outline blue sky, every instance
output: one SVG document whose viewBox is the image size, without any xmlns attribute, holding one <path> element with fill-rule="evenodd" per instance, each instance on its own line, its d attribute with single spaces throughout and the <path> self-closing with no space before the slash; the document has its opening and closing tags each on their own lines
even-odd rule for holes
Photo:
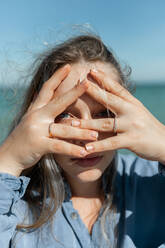
<svg viewBox="0 0 165 248">
<path fill-rule="evenodd" d="M 64 38 L 69 34 L 72 33 L 71 29 L 72 25 L 80 25 L 91 26 L 95 32 L 101 36 L 104 42 L 112 47 L 115 53 L 122 63 L 126 63 L 132 67 L 132 79 L 143 82 L 146 81 L 165 82 L 165 0 L 99 0 L 68 0 L 63 1 L 49 0 L 0 0 L 0 28 L 1 32 L 0 45 L 0 57 L 1 67 L 0 72 L 3 78 L 7 74 L 11 83 L 13 75 L 19 74 L 19 70 L 15 69 L 19 65 L 26 65 L 29 61 L 30 55 L 34 54 L 44 48 L 47 44 L 59 41 Z"/>
</svg>

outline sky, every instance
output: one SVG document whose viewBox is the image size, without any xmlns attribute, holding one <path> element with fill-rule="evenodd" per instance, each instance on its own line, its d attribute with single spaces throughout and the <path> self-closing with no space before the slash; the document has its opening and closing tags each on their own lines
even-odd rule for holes
<svg viewBox="0 0 165 248">
<path fill-rule="evenodd" d="M 113 50 L 123 66 L 126 64 L 132 67 L 132 80 L 139 82 L 161 82 L 165 84 L 165 1 L 163 0 L 96 0 L 59 0 L 61 1 L 53 0 L 0 0 L 0 32 L 1 36 L 0 41 L 0 81 L 12 83 L 15 77 L 26 70 L 26 67 L 39 52 L 47 48 L 50 44 L 54 44 L 65 39 L 70 35 L 88 28 L 101 36 L 106 45 L 110 46 Z"/>
</svg>

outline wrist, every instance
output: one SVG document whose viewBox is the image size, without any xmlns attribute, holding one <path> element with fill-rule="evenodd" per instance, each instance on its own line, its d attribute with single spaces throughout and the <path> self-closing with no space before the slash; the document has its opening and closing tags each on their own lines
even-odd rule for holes
<svg viewBox="0 0 165 248">
<path fill-rule="evenodd" d="M 7 158 L 6 159 L 1 157 L 1 154 L 0 157 L 0 173 L 7 173 L 12 175 L 18 177 L 21 175 L 22 171 L 23 171 L 22 166 Z"/>
<path fill-rule="evenodd" d="M 3 145 L 0 148 L 0 173 L 7 173 L 12 175 L 18 177 L 20 176 L 23 170 L 23 166 L 16 162 L 16 161 L 13 157 L 12 159 L 11 153 L 6 150 Z"/>
<path fill-rule="evenodd" d="M 160 147 L 161 151 L 161 155 L 159 161 L 159 162 L 165 166 L 165 125 L 162 124 L 163 128 L 163 134 L 162 132 L 163 136 L 162 134 L 163 141 L 161 146 Z"/>
<path fill-rule="evenodd" d="M 15 167 L 12 163 L 11 165 L 5 162 L 4 161 L 2 165 L 1 163 L 1 159 L 0 161 L 0 173 L 7 173 L 12 175 L 18 177 L 21 175 L 22 171 L 22 170 L 18 168 L 20 167 Z"/>
</svg>

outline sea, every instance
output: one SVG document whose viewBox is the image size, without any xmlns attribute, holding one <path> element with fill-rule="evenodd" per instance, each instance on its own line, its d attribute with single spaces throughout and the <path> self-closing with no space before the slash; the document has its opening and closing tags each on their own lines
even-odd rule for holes
<svg viewBox="0 0 165 248">
<path fill-rule="evenodd" d="M 3 142 L 8 136 L 12 122 L 14 119 L 18 114 L 20 110 L 20 108 L 24 98 L 24 94 L 26 93 L 26 89 L 14 86 L 6 87 L 1 87 L 0 85 L 0 144 L 4 143 Z M 144 84 L 136 84 L 136 89 L 132 94 L 141 101 L 156 118 L 165 125 L 165 82 L 163 83 L 153 83 L 153 81 L 151 85 L 150 83 Z M 150 130 L 151 132 L 151 137 L 152 135 L 152 130 Z"/>
</svg>

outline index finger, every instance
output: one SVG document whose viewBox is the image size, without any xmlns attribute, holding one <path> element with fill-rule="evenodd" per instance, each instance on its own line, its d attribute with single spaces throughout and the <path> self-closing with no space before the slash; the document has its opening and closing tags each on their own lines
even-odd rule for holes
<svg viewBox="0 0 165 248">
<path fill-rule="evenodd" d="M 115 114 L 117 115 L 122 113 L 126 111 L 127 111 L 128 106 L 128 102 L 124 100 L 116 95 L 106 91 L 101 88 L 96 84 L 95 84 L 92 82 L 90 82 L 88 87 L 87 92 L 91 97 L 101 104 L 106 108 L 110 110 Z"/>
<path fill-rule="evenodd" d="M 110 80 L 112 79 L 105 74 L 105 73 L 99 70 L 90 70 L 90 74 L 99 84 L 101 86 L 109 92 L 110 92 L 130 102 L 135 102 L 136 100 L 136 98 L 123 86 L 118 82 L 114 80 Z"/>
<path fill-rule="evenodd" d="M 56 71 L 43 85 L 37 97 L 33 103 L 32 102 L 30 110 L 32 110 L 40 108 L 47 104 L 53 98 L 54 92 L 62 81 L 66 78 L 70 71 L 71 67 L 69 64 L 66 65 Z"/>
<path fill-rule="evenodd" d="M 89 83 L 87 80 L 84 80 L 80 83 L 79 83 L 76 85 L 70 90 L 66 92 L 66 93 L 59 97 L 54 99 L 49 103 L 45 106 L 44 107 L 44 112 L 48 115 L 53 116 L 54 118 L 60 114 L 69 106 L 74 102 L 87 90 Z"/>
</svg>

